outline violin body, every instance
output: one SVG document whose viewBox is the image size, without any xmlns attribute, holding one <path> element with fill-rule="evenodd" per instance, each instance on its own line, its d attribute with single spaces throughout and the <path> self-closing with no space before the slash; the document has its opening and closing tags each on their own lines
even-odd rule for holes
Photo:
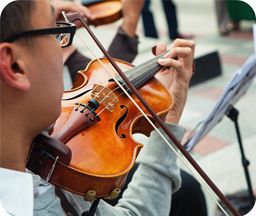
<svg viewBox="0 0 256 216">
<path fill-rule="evenodd" d="M 117 83 L 108 83 L 111 76 L 106 73 L 98 61 L 94 60 L 87 67 L 84 71 L 79 71 L 75 84 L 73 89 L 65 92 L 63 97 L 62 112 L 54 127 L 53 136 L 63 127 L 74 107 L 77 102 L 86 104 L 91 97 L 91 91 L 87 90 L 93 89 L 95 83 L 104 86 L 109 86 L 118 97 L 118 101 L 115 105 L 113 111 L 108 111 L 104 106 L 100 104 L 97 111 L 105 110 L 99 115 L 100 121 L 70 139 L 66 144 L 72 150 L 72 158 L 70 164 L 71 167 L 80 171 L 85 174 L 94 178 L 93 182 L 97 185 L 97 179 L 109 179 L 119 177 L 116 182 L 112 185 L 112 189 L 121 187 L 127 174 L 132 167 L 142 145 L 136 142 L 131 135 L 134 133 L 142 133 L 148 136 L 152 128 L 128 97 L 119 90 L 113 90 L 117 87 Z M 138 90 L 157 114 L 164 117 L 172 105 L 171 97 L 166 89 L 160 83 L 157 79 L 153 78 Z M 120 60 L 115 60 L 119 67 L 125 71 L 133 67 L 131 65 Z M 95 190 L 99 196 L 105 196 L 108 194 L 102 189 L 106 186 L 100 184 L 101 190 L 94 188 L 87 188 L 90 190 Z M 111 68 L 111 66 L 107 59 L 100 59 L 106 67 Z M 88 91 L 86 94 L 71 100 L 66 99 L 72 98 L 76 95 L 80 95 L 82 91 Z M 136 98 L 132 98 L 137 102 L 145 112 L 145 110 Z M 79 191 L 79 193 L 85 193 L 85 191 Z M 114 69 L 111 73 L 115 74 Z"/>
<path fill-rule="evenodd" d="M 74 193 L 85 196 L 86 200 L 93 200 L 97 198 L 108 198 L 113 199 L 117 197 L 126 179 L 128 173 L 134 165 L 136 158 L 143 145 L 134 140 L 132 134 L 137 133 L 141 133 L 148 136 L 153 128 L 148 122 L 138 109 L 107 73 L 104 68 L 107 67 L 115 75 L 116 73 L 107 59 L 102 58 L 103 68 L 99 61 L 95 60 L 89 63 L 86 69 L 78 72 L 73 89 L 64 92 L 62 103 L 62 112 L 51 131 L 51 137 L 58 141 L 58 148 L 61 147 L 59 143 L 65 144 L 65 148 L 63 151 L 57 150 L 50 150 L 54 145 L 47 145 L 48 151 L 46 155 L 42 149 L 42 141 L 37 141 L 36 147 L 32 148 L 32 153 L 28 162 L 27 167 L 34 172 L 55 185 Z M 165 87 L 156 79 L 152 77 L 138 89 L 140 93 L 152 108 L 159 116 L 164 118 L 172 105 L 172 98 Z M 132 65 L 120 60 L 114 60 L 122 70 L 126 71 L 132 68 Z M 131 93 L 132 97 L 142 110 L 147 113 L 137 98 Z M 98 101 L 97 109 L 93 109 L 92 101 Z M 56 157 L 58 152 L 63 153 L 58 162 Z M 68 159 L 64 160 L 66 154 Z M 47 155 L 51 155 L 52 159 Z"/>
<path fill-rule="evenodd" d="M 116 21 L 122 17 L 122 4 L 120 0 L 83 0 L 82 3 L 84 5 L 89 8 L 91 18 L 88 20 L 89 24 L 96 26 L 102 25 L 109 24 Z"/>
</svg>

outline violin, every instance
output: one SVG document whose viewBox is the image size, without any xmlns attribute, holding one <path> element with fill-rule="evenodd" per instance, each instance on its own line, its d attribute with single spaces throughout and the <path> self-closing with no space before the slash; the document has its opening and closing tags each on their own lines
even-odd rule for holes
<svg viewBox="0 0 256 216">
<path fill-rule="evenodd" d="M 48 160 L 42 159 L 41 153 L 33 154 L 34 160 L 31 156 L 27 167 L 36 173 L 40 172 L 41 177 L 48 179 L 48 181 L 69 191 L 85 196 L 88 200 L 92 200 L 96 198 L 115 198 L 120 192 L 128 173 L 131 169 L 140 150 L 143 146 L 132 138 L 132 133 L 141 133 L 148 136 L 152 130 L 152 127 L 137 108 L 123 92 L 110 75 L 105 72 L 105 67 L 111 68 L 110 62 L 105 58 L 99 60 L 104 64 L 104 68 L 97 60 L 91 61 L 85 70 L 79 71 L 73 89 L 64 92 L 62 103 L 62 112 L 60 116 L 57 120 L 51 132 L 51 136 L 65 144 L 65 152 L 61 151 L 60 157 L 67 155 L 65 161 L 57 162 L 53 174 L 47 177 L 54 162 Z M 172 106 L 172 98 L 167 89 L 153 76 L 163 67 L 157 64 L 159 56 L 151 60 L 136 67 L 121 60 L 115 59 L 115 62 L 125 71 L 127 76 L 154 110 L 160 117 L 164 118 L 169 110 Z M 111 72 L 115 74 L 115 77 L 129 93 L 130 91 L 117 73 L 112 68 Z M 37 162 L 44 160 L 44 166 L 39 169 L 32 165 Z M 148 113 L 135 96 L 131 95 L 144 112 Z M 39 137 L 36 142 L 41 142 Z M 56 150 L 53 154 L 57 154 Z"/>
<path fill-rule="evenodd" d="M 161 127 L 166 134 L 198 173 L 226 206 L 234 216 L 240 215 L 223 194 L 173 135 L 162 122 L 160 118 L 166 115 L 172 104 L 172 97 L 164 87 L 152 76 L 163 67 L 156 63 L 158 59 L 151 60 L 129 70 L 124 74 L 123 70 L 129 69 L 129 64 L 125 64 L 121 61 L 113 60 L 91 31 L 83 18 L 78 14 L 72 14 L 68 17 L 70 22 L 80 20 L 108 60 L 104 60 L 106 67 L 110 64 L 115 68 L 119 75 L 102 82 L 94 84 L 94 72 L 97 72 L 98 64 L 90 63 L 96 69 L 86 75 L 92 78 L 88 79 L 81 73 L 77 83 L 72 90 L 65 92 L 62 113 L 51 132 L 54 139 L 41 135 L 36 138 L 32 145 L 28 160 L 27 166 L 30 170 L 39 175 L 48 181 L 69 191 L 84 195 L 86 200 L 94 200 L 101 197 L 113 199 L 117 197 L 124 182 L 128 172 L 131 168 L 138 153 L 142 146 L 133 140 L 131 134 L 135 132 L 143 132 L 147 135 L 150 130 L 144 130 L 146 122 L 144 119 L 149 114 L 154 123 Z M 132 98 L 139 107 L 143 104 L 142 109 L 146 111 L 146 115 L 142 117 L 141 112 L 137 112 L 131 103 L 122 104 L 129 101 L 119 90 L 122 85 L 122 89 L 132 93 Z M 90 169 L 95 166 L 93 163 L 98 160 L 88 159 L 92 156 L 101 161 L 97 165 L 96 171 L 89 173 Z M 74 108 L 67 106 L 72 99 L 75 104 Z M 112 138 L 117 142 L 112 146 L 108 146 Z M 102 153 L 102 148 L 110 152 L 106 155 Z M 124 151 L 133 152 L 127 158 Z M 89 147 L 85 155 L 83 145 Z M 113 80 L 121 82 L 119 88 Z M 111 166 L 101 163 L 102 161 L 111 163 Z M 82 165 L 87 164 L 86 169 L 82 170 Z M 101 167 L 110 168 L 104 171 Z M 93 84 L 93 88 L 85 88 Z M 78 137 L 85 140 L 79 142 Z M 112 134 L 106 133 L 107 128 Z M 88 139 L 86 135 L 90 135 L 90 131 L 92 134 Z M 100 159 L 99 155 L 107 158 Z M 164 97 L 167 101 L 162 101 Z M 87 146 L 90 142 L 92 146 Z M 145 71 L 138 74 L 139 71 Z M 103 130 L 97 130 L 98 127 Z M 92 141 L 96 141 L 95 145 Z M 116 154 L 119 158 L 115 158 Z M 121 142 L 124 140 L 128 142 Z"/>
<path fill-rule="evenodd" d="M 121 0 L 82 0 L 81 3 L 89 9 L 90 13 L 90 19 L 88 19 L 88 24 L 96 26 L 108 24 L 116 21 L 122 17 L 122 5 Z"/>
</svg>

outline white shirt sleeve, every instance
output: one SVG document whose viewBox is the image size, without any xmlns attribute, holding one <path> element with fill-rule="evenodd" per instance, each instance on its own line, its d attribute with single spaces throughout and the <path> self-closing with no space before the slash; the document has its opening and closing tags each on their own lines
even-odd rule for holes
<svg viewBox="0 0 256 216">
<path fill-rule="evenodd" d="M 0 177 L 1 181 L 0 186 L 0 215 L 4 215 L 27 216 L 33 216 L 33 182 L 32 175 L 28 173 L 11 170 L 10 169 L 0 168 Z"/>
</svg>

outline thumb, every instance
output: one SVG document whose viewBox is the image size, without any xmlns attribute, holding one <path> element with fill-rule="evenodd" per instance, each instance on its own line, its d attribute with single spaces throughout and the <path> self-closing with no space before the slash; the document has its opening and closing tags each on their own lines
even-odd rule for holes
<svg viewBox="0 0 256 216">
<path fill-rule="evenodd" d="M 167 47 L 166 46 L 163 42 L 159 42 L 157 45 L 152 48 L 152 53 L 157 56 L 158 55 L 159 55 L 167 51 Z"/>
</svg>

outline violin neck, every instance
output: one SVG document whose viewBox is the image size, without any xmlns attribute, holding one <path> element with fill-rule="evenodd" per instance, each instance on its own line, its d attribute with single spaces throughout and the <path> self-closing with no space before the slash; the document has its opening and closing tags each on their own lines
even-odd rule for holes
<svg viewBox="0 0 256 216">
<path fill-rule="evenodd" d="M 148 61 L 137 66 L 125 72 L 125 74 L 132 84 L 137 88 L 138 88 L 144 84 L 153 77 L 154 77 L 157 72 L 163 68 L 164 67 L 158 64 L 158 59 L 162 58 L 165 54 L 166 52 L 152 59 L 148 60 Z M 120 76 L 117 76 L 117 80 L 121 83 L 122 83 L 126 90 L 128 91 L 130 90 L 129 88 L 124 82 Z"/>
</svg>

